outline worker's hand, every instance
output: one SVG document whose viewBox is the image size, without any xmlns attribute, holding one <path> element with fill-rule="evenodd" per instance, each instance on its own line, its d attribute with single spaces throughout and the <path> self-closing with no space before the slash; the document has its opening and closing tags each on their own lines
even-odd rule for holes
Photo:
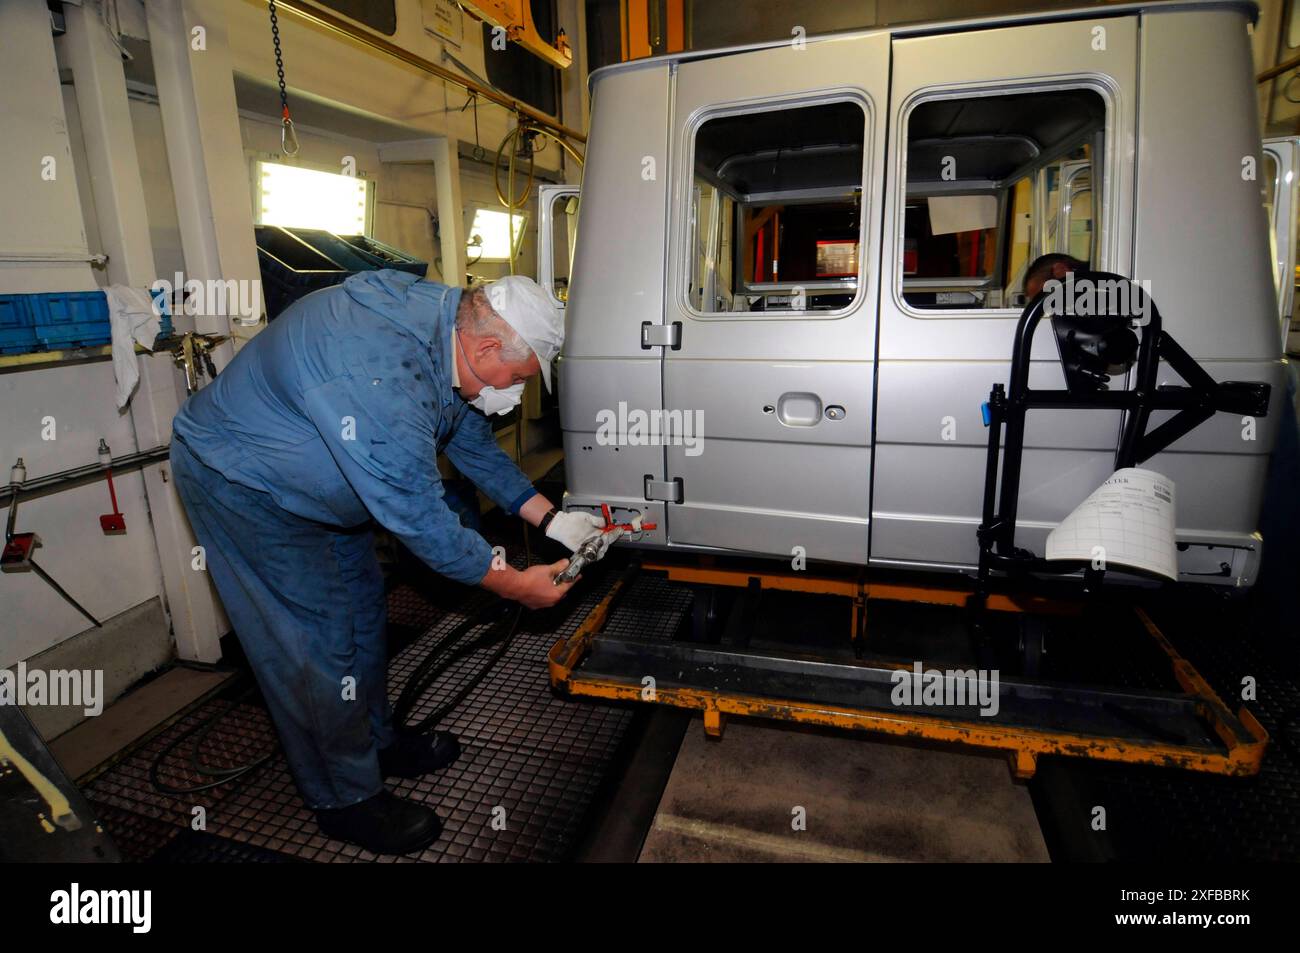
<svg viewBox="0 0 1300 953">
<path fill-rule="evenodd" d="M 598 547 L 594 553 L 594 561 L 602 560 L 612 545 L 625 534 L 624 530 L 618 527 L 615 527 L 610 529 L 601 531 L 599 537 Z"/>
<path fill-rule="evenodd" d="M 569 559 L 563 559 L 549 565 L 535 565 L 518 574 L 520 583 L 519 593 L 513 598 L 528 608 L 537 609 L 548 607 L 559 602 L 573 586 L 574 582 L 555 584 L 555 578 L 569 563 Z"/>
<path fill-rule="evenodd" d="M 581 544 L 601 531 L 605 525 L 602 518 L 593 514 L 579 511 L 558 512 L 552 519 L 546 531 L 546 536 L 564 544 L 571 551 L 576 551 Z"/>
<path fill-rule="evenodd" d="M 555 577 L 568 565 L 569 559 L 563 559 L 549 565 L 534 565 L 521 572 L 508 567 L 503 569 L 489 569 L 480 584 L 483 588 L 520 603 L 529 609 L 542 609 L 558 603 L 569 591 L 574 583 L 554 584 Z"/>
</svg>

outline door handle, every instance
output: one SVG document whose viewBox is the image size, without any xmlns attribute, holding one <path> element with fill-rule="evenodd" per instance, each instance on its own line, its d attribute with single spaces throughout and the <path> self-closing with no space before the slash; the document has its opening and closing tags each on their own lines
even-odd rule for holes
<svg viewBox="0 0 1300 953">
<path fill-rule="evenodd" d="M 816 394 L 808 392 L 788 392 L 781 395 L 776 406 L 776 415 L 782 424 L 789 427 L 813 427 L 822 420 L 823 406 L 821 398 Z"/>
</svg>

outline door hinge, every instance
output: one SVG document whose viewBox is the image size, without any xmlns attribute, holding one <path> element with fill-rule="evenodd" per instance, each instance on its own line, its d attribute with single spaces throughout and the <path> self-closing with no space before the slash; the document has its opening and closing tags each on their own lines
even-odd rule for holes
<svg viewBox="0 0 1300 953">
<path fill-rule="evenodd" d="M 682 325 L 680 321 L 676 321 L 669 324 L 655 324 L 644 320 L 641 324 L 641 348 L 646 350 L 656 346 L 666 346 L 674 350 L 679 350 L 681 346 L 681 339 Z"/>
<path fill-rule="evenodd" d="M 675 478 L 666 481 L 653 479 L 651 474 L 645 474 L 644 479 L 644 496 L 647 501 L 657 501 L 673 503 L 682 503 L 684 499 L 683 482 L 681 478 Z"/>
</svg>

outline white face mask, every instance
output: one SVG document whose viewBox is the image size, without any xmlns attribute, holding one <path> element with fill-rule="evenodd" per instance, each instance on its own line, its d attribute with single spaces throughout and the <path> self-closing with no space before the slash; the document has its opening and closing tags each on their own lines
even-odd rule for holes
<svg viewBox="0 0 1300 953">
<path fill-rule="evenodd" d="M 477 395 L 469 401 L 471 405 L 488 415 L 494 414 L 505 415 L 520 403 L 525 386 L 523 381 L 501 391 L 490 385 L 484 386 Z"/>
<path fill-rule="evenodd" d="M 520 403 L 526 383 L 521 382 L 504 389 L 499 389 L 485 383 L 477 395 L 469 400 L 470 404 L 487 415 L 505 415 Z M 482 382 L 483 380 L 469 363 L 460 339 L 459 330 L 456 334 L 457 342 L 466 361 L 466 365 L 472 374 Z"/>
</svg>

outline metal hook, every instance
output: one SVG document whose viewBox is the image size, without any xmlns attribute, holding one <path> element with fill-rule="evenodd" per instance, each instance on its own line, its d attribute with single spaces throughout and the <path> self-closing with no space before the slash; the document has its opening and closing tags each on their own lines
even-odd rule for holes
<svg viewBox="0 0 1300 953">
<path fill-rule="evenodd" d="M 293 121 L 290 117 L 287 105 L 283 108 L 282 117 L 282 129 L 281 134 L 282 154 L 293 157 L 298 154 L 300 147 Z"/>
<path fill-rule="evenodd" d="M 299 153 L 300 147 L 293 121 L 286 115 L 282 121 L 282 133 L 281 137 L 283 154 L 290 157 L 295 156 Z"/>
</svg>

